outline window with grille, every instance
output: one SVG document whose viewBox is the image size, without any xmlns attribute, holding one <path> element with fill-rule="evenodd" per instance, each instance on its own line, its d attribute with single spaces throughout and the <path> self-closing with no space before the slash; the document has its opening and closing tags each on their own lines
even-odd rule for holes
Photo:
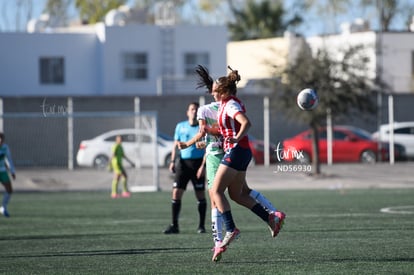
<svg viewBox="0 0 414 275">
<path fill-rule="evenodd" d="M 185 76 L 192 76 L 194 75 L 196 66 L 199 65 L 199 64 L 205 66 L 208 70 L 210 63 L 209 53 L 186 53 L 184 56 L 184 72 Z"/>
<path fill-rule="evenodd" d="M 124 53 L 123 56 L 123 78 L 126 80 L 144 80 L 148 78 L 148 58 L 146 53 Z"/>
<path fill-rule="evenodd" d="M 39 70 L 40 84 L 64 84 L 64 58 L 62 57 L 41 57 L 39 60 Z"/>
</svg>

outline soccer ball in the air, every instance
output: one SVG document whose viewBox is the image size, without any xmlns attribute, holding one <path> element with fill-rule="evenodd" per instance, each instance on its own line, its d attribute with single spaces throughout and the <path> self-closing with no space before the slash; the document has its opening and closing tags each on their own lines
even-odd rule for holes
<svg viewBox="0 0 414 275">
<path fill-rule="evenodd" d="M 298 105 L 300 109 L 305 110 L 307 111 L 312 110 L 318 105 L 318 101 L 319 101 L 317 94 L 313 89 L 307 88 L 299 92 L 299 94 L 297 96 L 297 105 Z"/>
</svg>

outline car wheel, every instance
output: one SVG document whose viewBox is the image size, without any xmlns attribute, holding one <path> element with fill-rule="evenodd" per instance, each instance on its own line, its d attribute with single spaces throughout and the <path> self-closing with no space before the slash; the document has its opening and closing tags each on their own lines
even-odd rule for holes
<svg viewBox="0 0 414 275">
<path fill-rule="evenodd" d="M 376 161 L 376 153 L 371 150 L 366 150 L 362 152 L 360 156 L 360 162 L 365 163 L 375 163 Z"/>
<path fill-rule="evenodd" d="M 99 155 L 97 156 L 96 156 L 93 163 L 95 168 L 100 169 L 106 169 L 108 165 L 109 159 L 106 155 Z"/>
<path fill-rule="evenodd" d="M 167 167 L 168 168 L 170 164 L 171 158 L 171 154 L 167 154 L 167 155 L 164 160 L 164 167 Z"/>
</svg>

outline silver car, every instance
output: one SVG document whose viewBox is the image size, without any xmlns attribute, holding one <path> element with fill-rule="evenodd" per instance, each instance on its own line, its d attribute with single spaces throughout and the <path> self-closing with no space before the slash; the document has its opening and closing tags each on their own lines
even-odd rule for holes
<svg viewBox="0 0 414 275">
<path fill-rule="evenodd" d="M 393 125 L 394 131 L 393 129 L 394 135 L 394 142 L 401 145 L 405 147 L 406 156 L 410 159 L 414 159 L 414 120 L 409 122 L 394 122 Z M 385 124 L 380 126 L 380 135 L 378 131 L 373 133 L 372 137 L 377 140 L 380 138 L 383 142 L 390 142 L 390 124 Z"/>
<path fill-rule="evenodd" d="M 171 152 L 174 142 L 172 137 L 158 132 L 157 149 L 155 149 L 149 132 L 135 129 L 119 129 L 104 133 L 92 139 L 81 141 L 76 157 L 78 166 L 93 167 L 101 169 L 107 168 L 111 155 L 111 149 L 115 142 L 116 135 L 121 135 L 122 139 L 122 146 L 127 157 L 136 163 L 138 163 L 143 167 L 148 166 L 152 166 L 154 162 L 155 150 L 157 150 L 158 157 L 157 162 L 159 167 L 165 167 L 169 164 L 171 157 Z"/>
</svg>

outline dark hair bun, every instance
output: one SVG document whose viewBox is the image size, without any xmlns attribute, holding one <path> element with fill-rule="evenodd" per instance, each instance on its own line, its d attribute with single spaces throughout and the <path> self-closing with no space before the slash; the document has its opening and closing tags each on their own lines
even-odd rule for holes
<svg viewBox="0 0 414 275">
<path fill-rule="evenodd" d="M 229 74 L 228 76 L 228 80 L 232 82 L 237 82 L 241 80 L 241 79 L 240 75 L 239 75 L 237 70 L 232 70 Z"/>
</svg>

